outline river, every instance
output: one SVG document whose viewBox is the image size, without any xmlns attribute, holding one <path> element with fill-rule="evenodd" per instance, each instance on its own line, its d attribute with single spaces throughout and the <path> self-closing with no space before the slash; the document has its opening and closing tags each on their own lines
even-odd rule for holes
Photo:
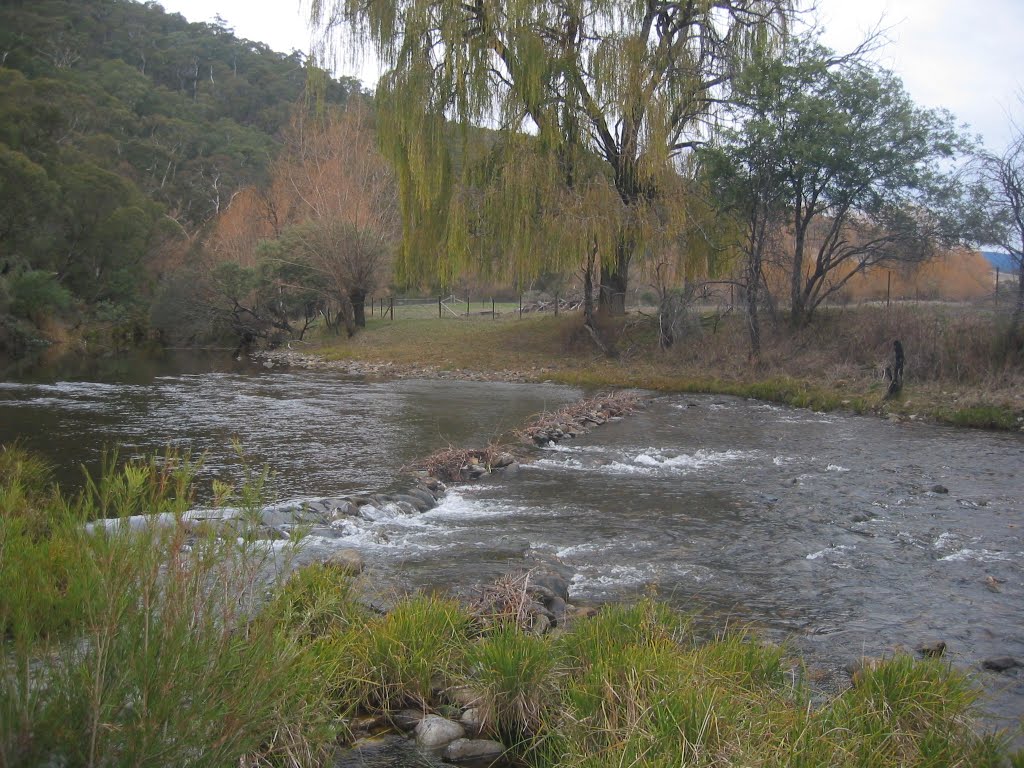
<svg viewBox="0 0 1024 768">
<path fill-rule="evenodd" d="M 842 665 L 862 655 L 879 655 L 933 640 L 945 640 L 951 662 L 975 672 L 996 724 L 1012 726 L 1024 717 L 1024 677 L 980 670 L 978 661 L 992 655 L 1024 656 L 1024 436 L 797 410 L 734 397 L 672 395 L 655 397 L 646 410 L 549 449 L 541 449 L 517 473 L 451 489 L 437 508 L 421 515 L 374 515 L 311 531 L 305 545 L 310 558 L 336 547 L 358 547 L 383 585 L 422 587 L 478 583 L 536 559 L 561 563 L 572 576 L 572 598 L 591 602 L 626 599 L 651 592 L 714 623 L 752 624 L 771 640 L 788 642 L 834 685 L 840 685 Z M 250 364 L 169 363 L 163 366 L 70 379 L 23 379 L 0 384 L 0 443 L 16 438 L 51 459 L 63 481 L 77 483 L 81 464 L 96 467 L 104 446 L 118 445 L 122 457 L 141 456 L 168 444 L 206 455 L 203 476 L 237 481 L 244 469 L 231 441 L 239 439 L 251 464 L 271 467 L 273 500 L 290 502 L 402 486 L 401 467 L 439 447 L 484 445 L 533 414 L 578 398 L 582 392 L 565 386 L 447 381 L 363 381 L 329 373 L 265 371 Z"/>
</svg>

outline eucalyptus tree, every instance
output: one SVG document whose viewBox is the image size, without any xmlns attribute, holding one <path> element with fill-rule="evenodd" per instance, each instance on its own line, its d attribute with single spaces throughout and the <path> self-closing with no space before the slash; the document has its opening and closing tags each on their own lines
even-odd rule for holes
<svg viewBox="0 0 1024 768">
<path fill-rule="evenodd" d="M 378 86 L 383 144 L 398 167 L 405 232 L 400 270 L 407 279 L 447 279 L 479 259 L 478 249 L 501 251 L 500 269 L 514 277 L 536 272 L 571 251 L 577 261 L 599 244 L 603 303 L 621 312 L 631 260 L 647 248 L 653 231 L 663 232 L 683 212 L 675 198 L 680 157 L 698 143 L 716 107 L 728 94 L 729 82 L 750 50 L 785 34 L 794 0 L 385 0 L 313 0 L 311 19 L 328 45 L 341 41 L 372 45 L 387 70 Z M 595 215 L 576 228 L 536 223 L 557 210 L 566 196 L 595 198 Z M 538 239 L 555 227 L 563 244 L 554 249 Z"/>
<path fill-rule="evenodd" d="M 952 164 L 969 150 L 969 141 L 958 131 L 950 113 L 917 108 L 895 75 L 864 60 L 859 51 L 842 57 L 813 40 L 792 38 L 782 57 L 758 60 L 736 82 L 735 100 L 744 119 L 738 128 L 726 132 L 723 148 L 746 186 L 739 198 L 741 215 L 751 229 L 767 222 L 766 216 L 783 210 L 792 243 L 788 259 L 791 317 L 795 327 L 807 323 L 818 306 L 854 276 L 877 264 L 925 260 L 937 243 L 951 244 L 960 238 L 959 204 L 962 190 Z"/>
</svg>

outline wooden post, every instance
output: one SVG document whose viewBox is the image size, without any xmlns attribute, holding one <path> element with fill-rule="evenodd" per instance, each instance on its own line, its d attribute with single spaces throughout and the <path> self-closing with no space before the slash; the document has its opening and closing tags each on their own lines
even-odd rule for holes
<svg viewBox="0 0 1024 768">
<path fill-rule="evenodd" d="M 559 297 L 557 292 L 556 291 L 554 298 L 554 313 L 557 318 L 558 315 L 558 303 Z"/>
<path fill-rule="evenodd" d="M 491 300 L 491 306 L 492 320 L 496 318 L 495 311 L 495 301 L 492 295 Z"/>
<path fill-rule="evenodd" d="M 467 296 L 466 304 L 467 304 L 466 316 L 469 317 L 470 313 L 470 299 L 468 293 Z"/>
<path fill-rule="evenodd" d="M 523 318 L 523 294 L 519 293 L 519 319 L 522 320 Z"/>
<path fill-rule="evenodd" d="M 440 295 L 438 298 L 438 315 L 439 319 L 442 319 L 442 298 Z"/>
<path fill-rule="evenodd" d="M 390 318 L 393 322 L 394 318 L 394 301 L 393 297 L 389 297 L 389 308 Z"/>
<path fill-rule="evenodd" d="M 886 305 L 888 309 L 890 305 L 891 293 L 891 270 L 887 274 L 887 292 Z"/>
</svg>

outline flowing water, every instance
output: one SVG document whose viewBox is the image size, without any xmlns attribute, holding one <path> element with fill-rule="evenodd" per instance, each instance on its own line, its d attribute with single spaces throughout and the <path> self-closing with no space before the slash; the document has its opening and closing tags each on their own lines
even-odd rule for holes
<svg viewBox="0 0 1024 768">
<path fill-rule="evenodd" d="M 788 642 L 837 685 L 842 665 L 862 655 L 877 655 L 932 640 L 944 640 L 953 663 L 976 671 L 998 724 L 1014 725 L 1024 713 L 1024 677 L 980 671 L 979 660 L 998 655 L 1024 656 L 1024 436 L 886 422 L 873 418 L 821 414 L 732 397 L 657 396 L 647 410 L 537 454 L 517 472 L 450 490 L 438 508 L 417 516 L 376 512 L 312 530 L 304 545 L 310 558 L 336 547 L 358 547 L 384 586 L 431 587 L 478 583 L 537 560 L 556 564 L 572 577 L 570 592 L 576 601 L 620 600 L 653 591 L 683 609 L 698 611 L 714 621 L 753 624 L 771 639 Z M 76 463 L 95 464 L 103 444 L 118 444 L 123 456 L 147 453 L 168 443 L 207 452 L 206 474 L 236 476 L 241 470 L 230 441 L 238 436 L 252 459 L 274 469 L 273 493 L 280 499 L 309 499 L 392 486 L 401 466 L 446 444 L 481 445 L 535 413 L 577 398 L 581 391 L 560 386 L 436 381 L 366 382 L 321 373 L 253 372 L 252 367 L 208 372 L 152 374 L 137 380 L 0 383 L 0 442 L 21 435 L 28 446 L 45 451 L 69 478 Z"/>
</svg>

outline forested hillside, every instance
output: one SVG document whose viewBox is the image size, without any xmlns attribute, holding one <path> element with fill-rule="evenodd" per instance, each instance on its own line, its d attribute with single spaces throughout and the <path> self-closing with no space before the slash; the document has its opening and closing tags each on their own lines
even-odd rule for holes
<svg viewBox="0 0 1024 768">
<path fill-rule="evenodd" d="M 5 0 L 0 3 L 0 351 L 18 351 L 34 340 L 98 322 L 125 334 L 143 333 L 149 306 L 161 273 L 180 261 L 239 189 L 263 182 L 297 102 L 304 98 L 311 80 L 322 84 L 316 98 L 341 104 L 360 84 L 352 79 L 332 80 L 310 68 L 302 52 L 276 53 L 261 43 L 238 38 L 224 25 L 188 23 L 181 15 L 167 13 L 157 4 L 118 0 Z"/>
</svg>

